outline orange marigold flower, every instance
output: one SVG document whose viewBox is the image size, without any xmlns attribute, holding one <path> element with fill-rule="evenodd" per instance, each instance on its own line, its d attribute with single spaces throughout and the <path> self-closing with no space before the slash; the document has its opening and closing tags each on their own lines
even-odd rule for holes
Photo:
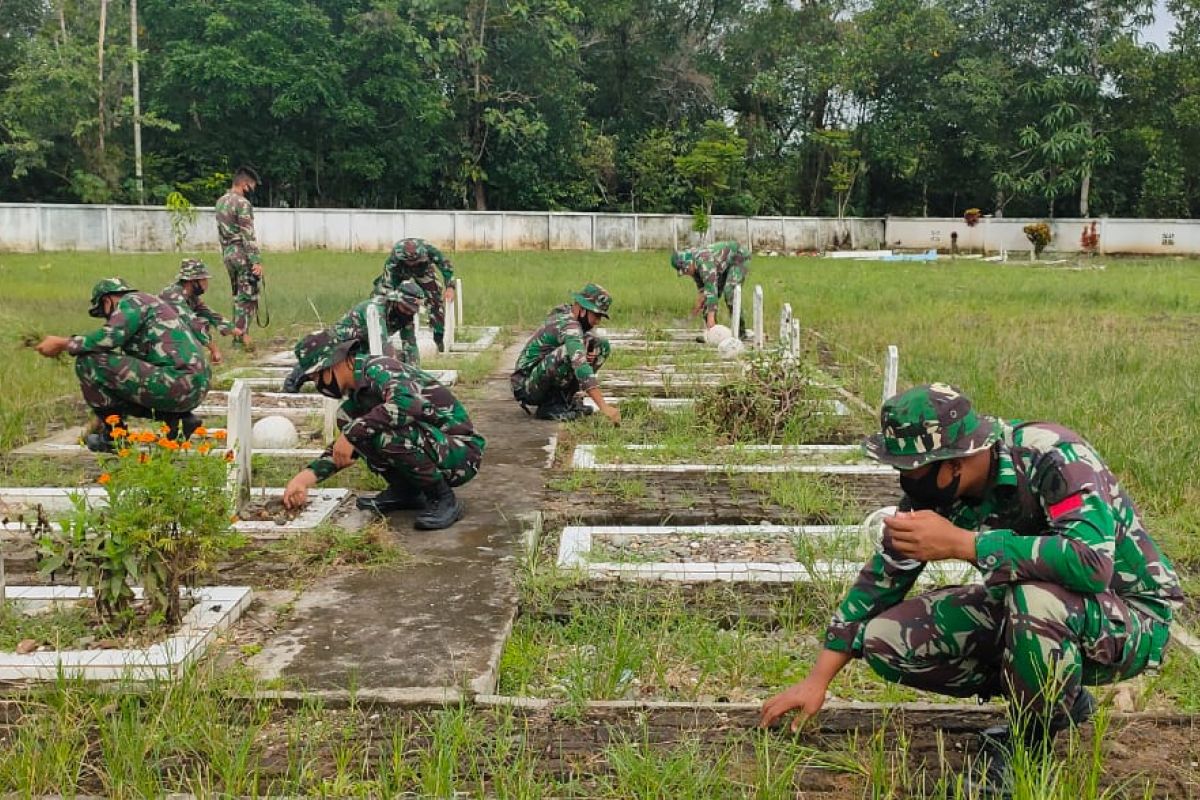
<svg viewBox="0 0 1200 800">
<path fill-rule="evenodd" d="M 160 425 L 159 429 L 160 433 L 165 434 L 169 433 L 172 429 L 166 423 Z"/>
<path fill-rule="evenodd" d="M 111 479 L 111 475 L 108 473 L 103 473 L 97 479 L 99 484 L 105 484 L 109 483 Z"/>
<path fill-rule="evenodd" d="M 124 458 L 130 455 L 130 449 L 126 448 L 122 448 L 117 453 L 119 457 Z"/>
<path fill-rule="evenodd" d="M 158 440 L 158 445 L 163 448 L 170 450 L 178 450 L 180 445 L 177 441 L 163 437 Z"/>
<path fill-rule="evenodd" d="M 140 442 L 148 444 L 154 443 L 157 440 L 158 436 L 152 432 L 146 431 L 141 434 Z"/>
<path fill-rule="evenodd" d="M 190 450 L 192 446 L 190 441 L 184 440 L 179 446 L 181 450 Z"/>
<path fill-rule="evenodd" d="M 116 425 L 121 422 L 121 416 L 117 414 L 111 414 L 105 417 L 104 422 L 109 425 L 112 426 Z"/>
<path fill-rule="evenodd" d="M 111 430 L 111 434 L 112 438 L 117 439 L 124 438 L 128 436 L 128 432 L 126 429 L 118 427 L 113 427 Z"/>
<path fill-rule="evenodd" d="M 230 517 L 230 522 L 235 524 L 240 521 L 239 517 L 235 514 Z"/>
<path fill-rule="evenodd" d="M 211 432 L 209 435 L 213 438 L 217 440 L 224 440 L 227 438 L 227 434 L 225 430 L 219 429 Z"/>
<path fill-rule="evenodd" d="M 207 428 L 203 426 L 199 426 L 194 430 L 193 435 L 198 436 L 207 436 L 209 432 Z"/>
<path fill-rule="evenodd" d="M 212 447 L 209 443 L 202 443 L 197 449 L 200 454 L 205 455 L 211 451 Z"/>
</svg>

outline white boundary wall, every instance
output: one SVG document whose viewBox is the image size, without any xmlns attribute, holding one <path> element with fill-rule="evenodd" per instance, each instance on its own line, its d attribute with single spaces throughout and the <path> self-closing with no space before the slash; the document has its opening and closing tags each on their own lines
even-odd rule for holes
<svg viewBox="0 0 1200 800">
<path fill-rule="evenodd" d="M 422 238 L 450 251 L 481 250 L 667 250 L 699 244 L 690 215 L 668 215 L 560 212 L 503 212 L 262 208 L 255 211 L 258 239 L 264 250 L 279 252 L 313 249 L 388 252 L 396 240 L 410 236 Z M 0 203 L 0 252 L 79 251 L 138 252 L 170 252 L 174 244 L 168 211 L 158 207 Z M 821 250 L 831 245 L 835 235 L 842 239 L 848 234 L 855 248 L 876 248 L 884 237 L 884 221 L 878 218 L 754 217 L 712 217 L 714 241 L 733 238 L 755 250 L 787 252 Z M 184 251 L 218 250 L 213 208 L 199 208 L 184 245 Z"/>
<path fill-rule="evenodd" d="M 1027 224 L 1046 221 L 1051 227 L 1052 239 L 1045 252 L 1075 253 L 1080 251 L 1081 234 L 1095 220 L 1099 237 L 1097 252 L 1102 254 L 1189 255 L 1200 254 L 1200 219 L 1122 219 L 1102 217 L 1088 220 L 1078 219 L 996 218 L 986 217 L 970 228 L 961 218 L 909 218 L 889 217 L 886 221 L 886 247 L 919 250 L 935 248 L 946 253 L 951 249 L 952 233 L 958 233 L 957 244 L 961 252 L 1029 251 L 1032 247 L 1022 231 Z"/>
</svg>

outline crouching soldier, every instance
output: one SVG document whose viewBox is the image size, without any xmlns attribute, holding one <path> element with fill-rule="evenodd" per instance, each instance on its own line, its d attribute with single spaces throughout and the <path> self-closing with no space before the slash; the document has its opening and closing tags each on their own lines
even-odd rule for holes
<svg viewBox="0 0 1200 800">
<path fill-rule="evenodd" d="M 361 343 L 360 352 L 369 352 L 369 327 L 367 321 L 367 309 L 373 306 L 378 309 L 382 326 L 383 354 L 413 366 L 419 366 L 420 358 L 415 332 L 414 319 L 425 296 L 424 292 L 414 280 L 403 281 L 396 289 L 383 288 L 370 298 L 355 305 L 331 329 L 334 341 L 356 341 Z M 298 363 L 283 384 L 283 392 L 297 393 L 305 381 L 303 367 Z M 389 335 L 393 331 L 401 334 L 402 345 L 398 351 L 390 342 Z M 302 342 L 296 349 L 298 356 Z"/>
<path fill-rule="evenodd" d="M 304 505 L 309 488 L 361 458 L 370 470 L 386 479 L 387 489 L 371 498 L 359 498 L 358 508 L 384 514 L 400 510 L 419 510 L 414 527 L 433 531 L 449 527 L 462 517 L 464 508 L 452 489 L 470 481 L 478 472 L 486 440 L 475 431 L 466 411 L 449 390 L 428 374 L 388 356 L 371 356 L 358 340 L 337 342 L 327 330 L 308 335 L 297 348 L 305 380 L 314 379 L 318 391 L 325 396 L 344 399 L 338 414 L 349 419 L 334 442 L 324 453 L 288 482 L 283 501 L 289 509 Z"/>
<path fill-rule="evenodd" d="M 1133 500 L 1093 448 L 1075 432 L 1052 423 L 1006 421 L 976 414 L 967 398 L 947 384 L 922 385 L 887 400 L 881 411 L 881 431 L 865 442 L 867 455 L 898 470 L 903 497 L 898 514 L 886 519 L 881 549 L 866 563 L 829 625 L 821 654 L 806 679 L 764 703 L 762 720 L 766 725 L 792 709 L 809 718 L 821 709 L 830 680 L 853 658 L 861 658 L 884 679 L 917 688 L 960 697 L 1006 697 L 1015 724 L 983 731 L 969 796 L 1010 796 L 1014 747 L 1025 747 L 1033 758 L 1048 758 L 1055 735 L 1090 718 L 1095 704 L 1085 686 L 1124 681 L 1161 662 L 1174 612 L 1184 598 L 1173 566 L 1146 530 Z M 982 583 L 948 587 L 907 598 L 927 563 L 952 559 L 970 562 L 983 574 Z"/>
<path fill-rule="evenodd" d="M 527 405 L 537 405 L 536 418 L 567 422 L 589 412 L 576 395 L 581 391 L 589 396 L 599 410 L 615 424 L 620 422 L 620 411 L 606 402 L 599 388 L 596 372 L 610 353 L 610 346 L 607 340 L 590 333 L 602 317 L 606 319 L 612 302 L 609 293 L 597 284 L 591 283 L 572 296 L 573 303 L 556 306 L 543 324 L 528 341 L 518 359 L 510 380 L 514 397 L 528 412 Z"/>
<path fill-rule="evenodd" d="M 125 427 L 124 416 L 158 419 L 173 428 L 171 436 L 187 438 L 202 422 L 192 412 L 209 392 L 210 370 L 190 321 L 171 304 L 151 294 L 137 291 L 118 278 L 100 280 L 93 289 L 89 315 L 106 320 L 102 327 L 90 333 L 68 337 L 46 336 L 36 347 L 37 353 L 50 358 L 65 352 L 76 358 L 75 367 L 84 399 L 96 417 L 84 442 L 91 451 L 112 451 L 112 427 Z"/>
<path fill-rule="evenodd" d="M 673 252 L 670 261 L 678 276 L 691 276 L 697 288 L 697 298 L 691 315 L 701 314 L 706 328 L 711 328 L 716 324 L 718 300 L 723 299 L 732 316 L 735 287 L 743 284 L 748 275 L 751 254 L 736 241 L 725 241 L 703 247 Z M 745 339 L 749 336 L 743 323 L 739 320 L 739 329 Z"/>
<path fill-rule="evenodd" d="M 181 264 L 176 281 L 163 289 L 159 297 L 193 316 L 191 323 L 200 343 L 209 349 L 212 364 L 219 364 L 223 358 L 211 332 L 214 328 L 222 335 L 240 337 L 243 332 L 204 302 L 202 296 L 207 290 L 211 276 L 205 264 L 197 259 L 185 259 Z"/>
</svg>

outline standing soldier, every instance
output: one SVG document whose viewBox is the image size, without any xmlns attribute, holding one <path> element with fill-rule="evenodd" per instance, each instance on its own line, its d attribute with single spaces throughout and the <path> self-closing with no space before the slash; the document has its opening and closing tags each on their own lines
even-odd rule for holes
<svg viewBox="0 0 1200 800">
<path fill-rule="evenodd" d="M 361 343 L 363 352 L 369 352 L 369 327 L 367 321 L 367 309 L 373 306 L 379 310 L 379 316 L 382 324 L 383 354 L 415 367 L 420 365 L 420 357 L 415 333 L 414 318 L 425 295 L 419 286 L 411 279 L 401 283 L 399 289 L 383 289 L 368 299 L 357 304 L 332 326 L 330 332 L 335 341 L 357 341 Z M 293 393 L 298 392 L 305 381 L 303 367 L 298 363 L 283 385 L 283 391 Z M 399 352 L 390 344 L 389 334 L 394 331 L 400 332 L 403 344 Z M 298 357 L 303 346 L 303 340 L 295 349 Z"/>
<path fill-rule="evenodd" d="M 170 426 L 173 436 L 189 437 L 202 421 L 191 413 L 202 401 L 209 388 L 210 371 L 189 320 L 171 304 L 147 293 L 136 291 L 120 278 L 110 278 L 99 281 L 93 289 L 89 315 L 106 320 L 105 325 L 91 333 L 67 337 L 47 336 L 35 347 L 41 355 L 52 358 L 64 352 L 76 357 L 75 367 L 84 399 L 97 417 L 84 441 L 91 451 L 112 451 L 112 427 L 124 427 L 124 417 L 131 416 L 158 419 Z"/>
<path fill-rule="evenodd" d="M 234 338 L 235 346 L 240 345 L 248 350 L 253 347 L 248 334 L 251 318 L 257 314 L 260 285 L 263 269 L 255 234 L 252 207 L 246 195 L 254 191 L 258 183 L 258 176 L 251 168 L 242 166 L 236 170 L 230 190 L 215 203 L 215 210 L 219 241 L 222 248 L 222 257 L 230 279 L 233 298 L 233 324 L 241 333 Z"/>
<path fill-rule="evenodd" d="M 177 280 L 162 290 L 159 297 L 191 315 L 191 324 L 199 342 L 208 348 L 213 364 L 219 364 L 223 357 L 210 331 L 215 328 L 221 335 L 241 336 L 241 331 L 200 299 L 207 290 L 211 276 L 203 262 L 196 259 L 184 259 L 181 264 Z"/>
<path fill-rule="evenodd" d="M 286 485 L 284 503 L 292 509 L 305 504 L 308 490 L 361 456 L 370 470 L 387 480 L 387 489 L 371 498 L 359 498 L 358 508 L 384 514 L 399 510 L 420 510 L 414 524 L 417 529 L 432 530 L 447 528 L 461 518 L 465 510 L 452 489 L 470 481 L 478 471 L 486 441 L 475 431 L 465 409 L 447 389 L 426 373 L 387 356 L 370 356 L 356 340 L 337 342 L 327 330 L 309 335 L 297 348 L 305 379 L 313 379 L 321 395 L 344 399 L 338 414 L 349 419 L 335 442 Z"/>
<path fill-rule="evenodd" d="M 761 720 L 767 725 L 794 708 L 807 718 L 821 710 L 828 684 L 852 657 L 863 658 L 884 679 L 952 696 L 1008 697 L 1012 724 L 983 731 L 970 796 L 1008 796 L 1012 780 L 1011 761 L 1015 747 L 1026 747 L 1034 758 L 1047 757 L 1055 734 L 1090 719 L 1095 704 L 1085 686 L 1126 680 L 1161 662 L 1172 617 L 1184 598 L 1174 568 L 1145 529 L 1133 501 L 1091 446 L 1070 429 L 1051 423 L 1005 421 L 977 415 L 966 397 L 945 383 L 917 387 L 887 400 L 881 410 L 881 431 L 865 442 L 866 454 L 899 470 L 904 497 L 897 513 L 886 519 L 881 549 L 864 566 L 826 631 L 824 648 L 807 678 L 764 703 Z M 983 583 L 944 588 L 905 599 L 927 563 L 952 559 L 970 561 L 983 573 Z"/>
<path fill-rule="evenodd" d="M 376 290 L 383 288 L 395 288 L 402 282 L 409 279 L 415 280 L 425 292 L 434 340 L 439 351 L 444 352 L 444 340 L 445 318 L 444 303 L 454 303 L 455 295 L 453 285 L 454 275 L 451 263 L 437 247 L 419 238 L 406 238 L 395 243 L 391 253 L 385 262 L 382 274 L 375 281 Z M 445 289 L 438 285 L 439 272 Z"/>
<path fill-rule="evenodd" d="M 718 298 L 723 297 L 732 316 L 734 289 L 744 283 L 749 271 L 750 253 L 735 241 L 724 241 L 704 247 L 677 251 L 672 254 L 670 263 L 679 276 L 687 275 L 692 277 L 698 289 L 698 296 L 692 311 L 693 316 L 702 312 L 706 329 L 715 326 Z M 748 334 L 745 327 L 739 319 L 739 329 L 744 339 Z"/>
<path fill-rule="evenodd" d="M 588 412 L 576 396 L 582 390 L 591 398 L 599 410 L 615 424 L 620 422 L 619 410 L 606 402 L 599 388 L 596 373 L 610 352 L 608 341 L 589 332 L 601 319 L 609 317 L 612 296 L 598 284 L 590 283 L 572 296 L 573 303 L 555 307 L 542 325 L 528 341 L 520 355 L 510 379 L 514 397 L 524 409 L 527 405 L 537 405 L 536 418 L 568 422 Z"/>
</svg>

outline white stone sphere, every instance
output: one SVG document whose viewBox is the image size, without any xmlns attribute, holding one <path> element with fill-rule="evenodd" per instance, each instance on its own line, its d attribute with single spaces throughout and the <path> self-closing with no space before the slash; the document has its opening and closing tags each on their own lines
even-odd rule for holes
<svg viewBox="0 0 1200 800">
<path fill-rule="evenodd" d="M 730 328 L 726 326 L 717 324 L 708 329 L 705 335 L 708 343 L 714 345 L 719 345 L 726 340 L 732 337 L 732 332 Z"/>
<path fill-rule="evenodd" d="M 731 336 L 720 343 L 717 347 L 718 356 L 722 359 L 729 360 L 737 359 L 740 356 L 744 349 L 743 343 Z"/>
<path fill-rule="evenodd" d="M 252 444 L 254 449 L 287 449 L 296 447 L 299 442 L 299 435 L 293 422 L 284 416 L 273 415 L 262 418 L 253 424 L 252 431 Z"/>
</svg>

